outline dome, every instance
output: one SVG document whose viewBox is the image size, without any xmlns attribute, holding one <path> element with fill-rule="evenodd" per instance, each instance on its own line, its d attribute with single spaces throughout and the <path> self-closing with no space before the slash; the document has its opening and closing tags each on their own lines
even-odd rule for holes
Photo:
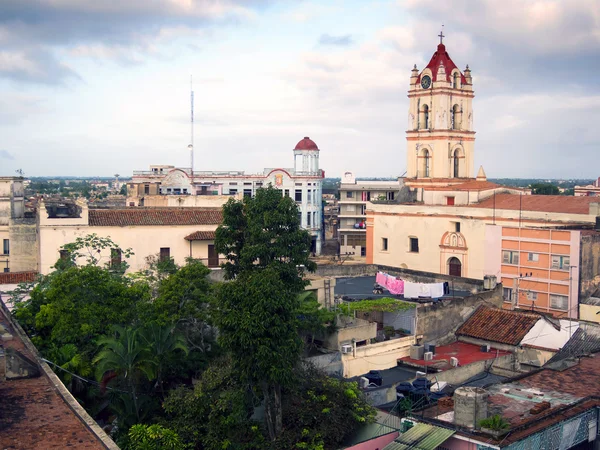
<svg viewBox="0 0 600 450">
<path fill-rule="evenodd" d="M 319 150 L 317 144 L 308 137 L 304 137 L 303 139 L 298 142 L 294 149 L 295 150 Z"/>
</svg>

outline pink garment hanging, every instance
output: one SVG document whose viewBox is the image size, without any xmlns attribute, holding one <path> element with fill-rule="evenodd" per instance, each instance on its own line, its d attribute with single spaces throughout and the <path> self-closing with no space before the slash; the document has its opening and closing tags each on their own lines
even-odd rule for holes
<svg viewBox="0 0 600 450">
<path fill-rule="evenodd" d="M 387 284 L 386 277 L 387 279 L 386 275 L 381 272 L 378 272 L 376 276 L 376 283 L 383 287 L 386 287 L 386 282 Z"/>
<path fill-rule="evenodd" d="M 388 282 L 388 289 L 390 293 L 396 295 L 403 294 L 404 292 L 404 282 L 403 280 L 390 277 L 390 279 Z"/>
</svg>

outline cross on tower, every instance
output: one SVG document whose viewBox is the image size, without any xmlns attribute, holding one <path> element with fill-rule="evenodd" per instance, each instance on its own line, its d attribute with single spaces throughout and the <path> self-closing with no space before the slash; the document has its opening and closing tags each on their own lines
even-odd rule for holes
<svg viewBox="0 0 600 450">
<path fill-rule="evenodd" d="M 446 37 L 443 34 L 443 29 L 442 30 L 438 36 L 439 38 L 440 36 L 440 44 L 444 43 L 443 42 L 443 37 Z M 441 26 L 443 27 L 443 25 Z"/>
</svg>

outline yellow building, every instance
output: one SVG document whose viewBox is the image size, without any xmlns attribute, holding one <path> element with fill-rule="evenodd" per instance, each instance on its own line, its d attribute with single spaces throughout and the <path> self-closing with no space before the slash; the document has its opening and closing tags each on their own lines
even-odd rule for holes
<svg viewBox="0 0 600 450">
<path fill-rule="evenodd" d="M 590 295 L 600 283 L 593 257 L 585 258 L 582 267 L 569 269 L 568 260 L 578 261 L 584 252 L 595 254 L 596 217 L 600 215 L 600 205 L 595 197 L 531 196 L 529 191 L 502 186 L 488 181 L 482 167 L 473 179 L 474 169 L 473 88 L 470 70 L 460 72 L 441 42 L 427 66 L 420 73 L 415 67 L 411 73 L 408 95 L 410 100 L 407 136 L 407 177 L 403 180 L 410 193 L 403 192 L 399 202 L 371 200 L 367 207 L 366 235 L 367 263 L 480 279 L 487 275 L 496 276 L 509 291 L 507 307 L 537 308 L 558 315 L 577 317 L 579 300 Z M 526 261 L 530 254 L 537 255 L 537 261 Z M 530 272 L 534 274 L 526 279 L 520 276 Z M 580 283 L 589 283 L 583 289 Z M 557 231 L 568 228 L 573 231 Z"/>
</svg>

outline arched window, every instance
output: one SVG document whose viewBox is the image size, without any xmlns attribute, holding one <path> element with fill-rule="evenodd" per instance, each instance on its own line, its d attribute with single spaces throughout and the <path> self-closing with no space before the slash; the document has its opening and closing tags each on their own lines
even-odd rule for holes
<svg viewBox="0 0 600 450">
<path fill-rule="evenodd" d="M 422 161 L 422 176 L 428 178 L 426 177 L 430 177 L 430 160 L 431 158 L 428 150 L 426 148 L 423 152 Z"/>
<path fill-rule="evenodd" d="M 429 129 L 429 109 L 428 105 L 424 105 L 423 109 L 424 119 L 423 121 L 425 130 L 426 129 Z"/>
<path fill-rule="evenodd" d="M 454 177 L 457 178 L 459 177 L 459 151 L 457 148 L 454 152 L 453 163 L 453 169 Z"/>
<path fill-rule="evenodd" d="M 452 109 L 451 114 L 452 129 L 460 129 L 461 121 L 461 113 L 459 105 L 455 104 Z"/>
<path fill-rule="evenodd" d="M 455 72 L 453 76 L 453 88 L 458 89 L 459 87 L 458 76 L 458 72 Z"/>
</svg>

